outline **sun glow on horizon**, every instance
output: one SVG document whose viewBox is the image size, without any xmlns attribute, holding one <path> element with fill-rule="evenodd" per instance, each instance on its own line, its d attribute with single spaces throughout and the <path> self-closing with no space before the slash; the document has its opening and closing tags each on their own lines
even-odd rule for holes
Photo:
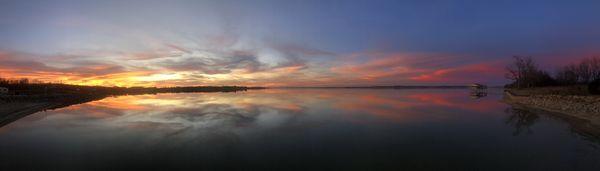
<svg viewBox="0 0 600 171">
<path fill-rule="evenodd" d="M 416 3 L 397 1 L 374 3 L 367 1 L 354 1 L 338 5 L 322 5 L 321 0 L 292 5 L 287 2 L 267 3 L 218 1 L 175 1 L 167 3 L 140 1 L 38 1 L 26 2 L 9 0 L 0 2 L 0 77 L 10 79 L 26 78 L 43 82 L 101 86 L 210 86 L 229 85 L 252 86 L 329 86 L 466 84 L 474 82 L 498 85 L 507 83 L 502 70 L 512 55 L 532 56 L 540 59 L 542 67 L 559 66 L 576 58 L 599 56 L 600 38 L 600 22 L 596 22 L 599 1 L 568 3 L 574 6 L 557 15 L 556 9 L 563 9 L 564 3 L 548 2 L 543 7 L 536 3 L 456 3 L 474 11 L 448 7 L 448 2 Z M 548 16 L 540 21 L 539 16 Z M 357 14 L 357 10 L 367 12 Z"/>
<path fill-rule="evenodd" d="M 172 73 L 174 74 L 155 74 L 148 76 L 141 76 L 133 77 L 132 80 L 146 82 L 159 81 L 174 80 L 178 79 L 182 79 L 183 77 L 182 75 L 177 73 Z"/>
</svg>

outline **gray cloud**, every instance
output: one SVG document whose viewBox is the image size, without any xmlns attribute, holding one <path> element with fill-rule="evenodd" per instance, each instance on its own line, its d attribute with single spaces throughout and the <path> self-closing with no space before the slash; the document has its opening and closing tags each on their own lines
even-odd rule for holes
<svg viewBox="0 0 600 171">
<path fill-rule="evenodd" d="M 68 74 L 82 76 L 95 76 L 126 72 L 126 68 L 120 65 L 86 61 L 72 62 L 68 64 L 75 64 L 75 67 L 65 67 L 63 68 L 50 66 L 34 59 L 39 58 L 44 58 L 49 60 L 54 59 L 63 59 L 63 57 L 57 56 L 44 56 L 15 52 L 0 52 L 0 70 L 5 70 L 19 74 L 46 74 L 50 75 L 63 74 Z"/>
<path fill-rule="evenodd" d="M 301 67 L 298 69 L 304 69 L 308 68 L 307 62 L 307 58 L 313 57 L 336 56 L 334 53 L 322 50 L 294 44 L 274 43 L 267 43 L 266 47 L 247 50 L 231 50 L 233 45 L 218 48 L 200 49 L 188 48 L 181 46 L 169 44 L 168 47 L 187 53 L 176 59 L 166 59 L 157 63 L 157 65 L 166 69 L 176 71 L 192 71 L 207 74 L 226 74 L 236 69 L 242 69 L 248 72 L 257 72 L 286 67 Z M 283 60 L 275 65 L 261 62 L 257 52 L 266 49 L 270 49 L 275 51 Z"/>
<path fill-rule="evenodd" d="M 201 72 L 207 74 L 225 74 L 230 72 L 235 69 L 244 69 L 250 72 L 254 72 L 260 70 L 263 65 L 262 63 L 258 61 L 256 54 L 250 51 L 236 51 L 229 54 L 217 55 L 223 57 L 196 56 L 192 56 L 181 59 L 173 60 L 175 59 L 169 59 L 161 61 L 158 65 L 170 70 L 179 71 L 194 71 Z"/>
</svg>

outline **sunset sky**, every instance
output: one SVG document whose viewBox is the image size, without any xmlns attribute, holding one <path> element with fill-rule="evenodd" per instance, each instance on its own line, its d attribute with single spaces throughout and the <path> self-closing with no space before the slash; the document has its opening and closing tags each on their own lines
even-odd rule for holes
<svg viewBox="0 0 600 171">
<path fill-rule="evenodd" d="M 150 1 L 103 1 L 58 1 L 44 0 L 34 1 L 0 0 L 0 78 L 25 78 L 73 84 L 115 86 L 162 86 L 224 85 L 269 86 L 358 86 L 381 85 L 456 85 L 477 82 L 494 85 L 501 85 L 507 82 L 504 77 L 504 69 L 514 55 L 532 56 L 545 68 L 551 69 L 585 57 L 600 56 L 600 0 L 482 1 L 418 0 L 366 1 L 283 0 L 263 1 L 242 0 L 234 1 Z"/>
</svg>

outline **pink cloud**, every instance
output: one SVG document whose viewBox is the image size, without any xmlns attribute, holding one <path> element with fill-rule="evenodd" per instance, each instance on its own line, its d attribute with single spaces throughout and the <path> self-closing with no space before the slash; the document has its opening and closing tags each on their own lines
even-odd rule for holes
<svg viewBox="0 0 600 171">
<path fill-rule="evenodd" d="M 503 63 L 499 62 L 488 62 L 484 63 L 479 63 L 447 68 L 441 69 L 435 69 L 409 78 L 412 80 L 422 82 L 443 82 L 450 83 L 448 82 L 459 83 L 478 82 L 493 79 L 501 79 L 503 75 L 504 71 L 504 67 Z"/>
<path fill-rule="evenodd" d="M 358 53 L 347 55 L 348 59 L 345 63 L 330 68 L 331 72 L 346 78 L 345 81 L 352 79 L 356 82 L 361 82 L 374 85 L 385 84 L 397 84 L 448 83 L 464 83 L 494 80 L 498 80 L 503 78 L 503 71 L 505 64 L 499 61 L 484 62 L 472 63 L 477 59 L 467 55 L 424 53 L 419 54 L 385 53 L 370 52 L 362 54 Z M 359 62 L 362 58 L 364 60 Z"/>
</svg>

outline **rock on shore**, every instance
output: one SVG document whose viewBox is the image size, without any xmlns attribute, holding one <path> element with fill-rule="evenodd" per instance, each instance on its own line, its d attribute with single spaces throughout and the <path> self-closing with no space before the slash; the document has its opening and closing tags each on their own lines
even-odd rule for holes
<svg viewBox="0 0 600 171">
<path fill-rule="evenodd" d="M 594 124 L 600 124 L 600 97 L 596 96 L 587 96 L 565 95 L 540 95 L 518 96 L 514 94 L 509 91 L 506 91 L 504 101 L 510 103 L 515 103 L 527 106 L 564 114 L 574 117 L 591 121 Z"/>
</svg>

